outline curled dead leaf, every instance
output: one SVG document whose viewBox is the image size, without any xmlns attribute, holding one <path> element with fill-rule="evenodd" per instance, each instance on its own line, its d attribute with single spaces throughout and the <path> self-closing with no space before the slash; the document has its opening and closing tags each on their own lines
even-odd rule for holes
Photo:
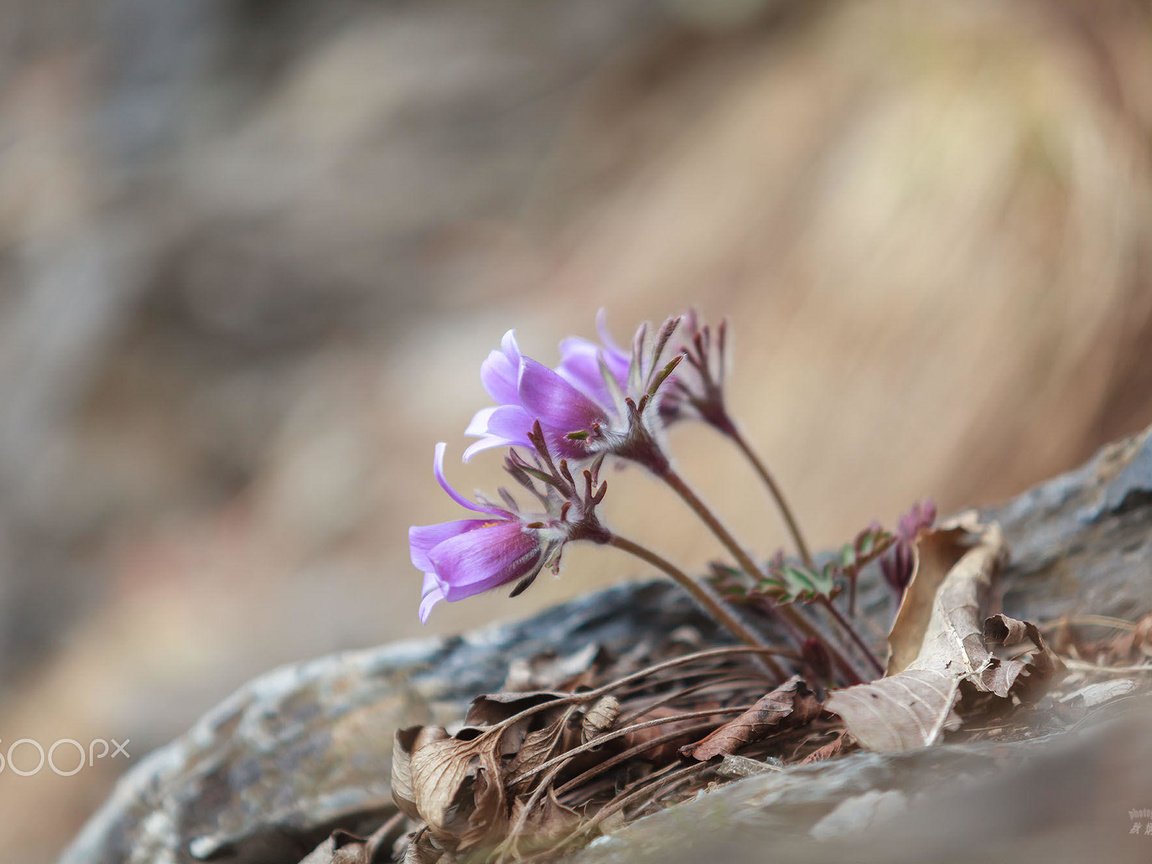
<svg viewBox="0 0 1152 864">
<path fill-rule="evenodd" d="M 528 692 L 502 692 L 479 695 L 472 701 L 464 720 L 465 726 L 492 726 L 503 722 L 528 709 L 565 698 L 568 694 L 554 691 L 532 691 Z"/>
<path fill-rule="evenodd" d="M 529 794 L 542 777 L 532 771 L 556 756 L 595 739 L 613 726 L 620 710 L 616 697 L 604 696 L 590 703 L 564 693 L 542 691 L 525 693 L 498 693 L 481 695 L 471 702 L 463 727 L 452 737 L 441 727 L 413 727 L 396 733 L 393 765 L 393 796 L 404 814 L 424 821 L 435 847 L 457 853 L 497 842 L 506 835 L 520 794 Z M 603 758 L 591 752 L 565 768 L 580 771 L 589 759 Z"/>
<path fill-rule="evenodd" d="M 999 525 L 980 525 L 973 511 L 942 524 L 939 528 L 921 533 L 914 547 L 915 569 L 888 637 L 890 651 L 886 675 L 892 676 L 912 667 L 975 671 L 986 657 L 982 633 L 982 613 L 994 575 L 1006 559 L 1007 551 Z"/>
<path fill-rule="evenodd" d="M 415 833 L 406 847 L 403 859 L 403 864 L 446 864 L 454 858 L 443 849 L 436 845 L 428 829 L 422 828 Z"/>
<path fill-rule="evenodd" d="M 792 728 L 806 724 L 820 714 L 821 706 L 815 695 L 798 676 L 794 676 L 763 696 L 748 710 L 724 724 L 699 741 L 681 748 L 681 754 L 704 762 L 718 755 L 729 755 L 786 727 Z"/>
<path fill-rule="evenodd" d="M 1034 624 L 997 614 L 984 621 L 983 634 L 985 645 L 991 656 L 988 668 L 981 674 L 981 686 L 1004 699 L 1011 693 L 1027 703 L 1037 701 L 1049 686 L 1063 676 L 1065 669 L 1063 662 L 1046 644 L 1038 629 Z"/>
<path fill-rule="evenodd" d="M 562 714 L 543 727 L 528 733 L 508 764 L 506 773 L 511 777 L 515 777 L 542 764 L 554 756 L 580 743 L 580 734 L 581 716 L 576 706 L 570 706 Z"/>
<path fill-rule="evenodd" d="M 1045 645 L 1035 625 L 998 615 L 983 621 L 982 617 L 993 580 L 1008 554 L 998 524 L 981 525 L 972 514 L 966 514 L 918 537 L 916 545 L 916 568 L 889 636 L 890 654 L 886 678 L 831 693 L 825 708 L 843 719 L 849 732 L 867 749 L 894 753 L 937 743 L 943 731 L 957 728 L 960 720 L 955 711 L 962 681 L 969 681 L 975 689 L 1004 698 L 1014 694 L 1025 700 L 1036 697 L 1060 670 L 1060 662 Z"/>
<path fill-rule="evenodd" d="M 501 828 L 500 810 L 504 802 L 503 784 L 499 780 L 500 767 L 496 751 L 499 744 L 499 736 L 485 736 L 466 740 L 455 737 L 429 742 L 411 754 L 410 767 L 415 804 L 419 814 L 435 838 L 456 848 L 466 848 L 477 843 L 490 833 L 498 832 Z"/>
<path fill-rule="evenodd" d="M 521 826 L 516 841 L 517 850 L 522 856 L 530 853 L 539 848 L 544 848 L 568 836 L 577 829 L 581 821 L 580 814 L 575 810 L 562 804 L 556 797 L 554 790 L 550 789 L 533 804 L 531 812 L 525 813 L 527 802 L 518 798 L 513 805 L 512 825 Z"/>
<path fill-rule="evenodd" d="M 399 730 L 395 733 L 391 774 L 391 787 L 393 798 L 401 812 L 413 819 L 421 818 L 416 802 L 416 794 L 413 784 L 411 765 L 412 754 L 425 745 L 448 737 L 447 731 L 440 727 L 428 726 L 415 726 Z"/>
<path fill-rule="evenodd" d="M 620 703 L 614 696 L 604 696 L 598 700 L 584 713 L 581 726 L 581 734 L 582 742 L 586 743 L 608 731 L 614 724 L 620 714 Z"/>
</svg>

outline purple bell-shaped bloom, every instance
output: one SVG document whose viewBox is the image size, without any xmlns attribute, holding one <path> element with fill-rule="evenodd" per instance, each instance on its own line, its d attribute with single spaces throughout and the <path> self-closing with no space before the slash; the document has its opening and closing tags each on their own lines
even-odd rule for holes
<svg viewBox="0 0 1152 864">
<path fill-rule="evenodd" d="M 632 353 L 627 355 L 606 335 L 602 315 L 599 321 L 603 346 L 580 338 L 567 339 L 561 346 L 563 360 L 556 370 L 520 353 L 511 330 L 504 336 L 500 350 L 492 352 L 482 366 L 481 379 L 490 396 L 499 404 L 477 412 L 465 433 L 480 438 L 464 452 L 465 461 L 481 451 L 497 447 L 526 446 L 533 423 L 539 422 L 550 451 L 563 458 L 575 461 L 603 454 L 613 454 L 657 467 L 666 463 L 655 442 L 658 432 L 657 391 L 680 357 L 663 366 L 661 358 L 679 319 L 672 319 L 661 328 L 652 347 L 646 344 L 647 326 L 639 328 Z"/>
<path fill-rule="evenodd" d="M 481 367 L 481 381 L 488 393 L 499 404 L 478 411 L 466 430 L 466 434 L 480 439 L 464 450 L 464 461 L 485 450 L 515 446 L 530 447 L 528 436 L 535 421 L 539 420 L 552 451 L 565 458 L 579 458 L 586 455 L 586 447 L 567 438 L 568 433 L 589 429 L 608 422 L 610 412 L 582 392 L 561 374 L 522 354 L 510 329 L 504 336 L 499 350 L 492 351 Z"/>
<path fill-rule="evenodd" d="M 451 498 L 466 509 L 483 514 L 483 518 L 458 520 L 426 526 L 413 526 L 409 531 L 411 563 L 425 573 L 420 610 L 420 620 L 426 621 L 433 606 L 441 600 L 455 601 L 513 582 L 522 582 L 526 586 L 555 555 L 569 534 L 562 523 L 540 520 L 528 521 L 518 513 L 489 504 L 470 501 L 447 482 L 442 468 L 446 444 L 440 442 L 435 449 L 434 471 L 437 481 Z"/>
</svg>

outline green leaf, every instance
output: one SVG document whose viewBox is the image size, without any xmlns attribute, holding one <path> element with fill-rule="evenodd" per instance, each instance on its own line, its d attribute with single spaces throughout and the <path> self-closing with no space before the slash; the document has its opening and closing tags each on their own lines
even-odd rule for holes
<svg viewBox="0 0 1152 864">
<path fill-rule="evenodd" d="M 779 603 L 811 602 L 821 597 L 833 597 L 840 590 L 835 581 L 841 570 L 835 563 L 829 563 L 820 571 L 799 563 L 786 563 L 776 560 L 769 564 L 769 574 L 757 584 L 751 593 L 755 595 L 767 596 Z"/>
</svg>

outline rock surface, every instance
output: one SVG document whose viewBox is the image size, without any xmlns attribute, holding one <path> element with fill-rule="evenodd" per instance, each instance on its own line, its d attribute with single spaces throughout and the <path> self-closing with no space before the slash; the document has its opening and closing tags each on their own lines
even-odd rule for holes
<svg viewBox="0 0 1152 864">
<path fill-rule="evenodd" d="M 490 627 L 462 637 L 409 642 L 325 658 L 277 670 L 252 682 L 200 721 L 189 733 L 136 765 L 61 858 L 61 864 L 185 864 L 196 861 L 265 864 L 299 861 L 336 828 L 368 830 L 392 810 L 388 782 L 393 729 L 406 724 L 451 721 L 473 695 L 499 687 L 511 658 L 596 643 L 618 652 L 645 641 L 655 645 L 676 638 L 677 629 L 687 624 L 714 633 L 683 594 L 666 582 L 623 585 L 562 605 L 525 621 Z M 1152 432 L 1109 446 L 1082 468 L 1056 478 L 983 515 L 1000 521 L 1013 553 L 1002 583 L 1005 610 L 1037 622 L 1078 611 L 1132 618 L 1152 608 Z M 873 821 L 905 806 L 918 789 L 889 782 L 899 764 L 927 768 L 937 777 L 975 765 L 974 789 L 982 782 L 1004 787 L 996 773 L 978 766 L 1020 762 L 1025 741 L 1012 752 L 986 745 L 983 758 L 974 758 L 972 746 L 949 745 L 898 759 L 863 753 L 832 763 L 747 778 L 693 804 L 680 805 L 593 845 L 581 857 L 589 862 L 633 861 L 652 841 L 651 824 L 665 837 L 678 835 L 672 827 L 698 824 L 689 807 L 702 807 L 710 817 L 739 811 L 743 822 L 765 832 L 785 816 L 805 839 L 817 824 L 834 845 L 838 825 Z M 1062 762 L 1100 767 L 1108 761 L 1098 735 Z M 1133 799 L 1115 813 L 1117 837 L 1128 833 L 1126 809 L 1152 807 L 1152 802 Z M 1014 783 L 1042 783 L 1047 762 L 1016 771 Z M 884 604 L 882 588 L 865 598 L 865 607 L 879 610 Z M 1137 752 L 1149 757 L 1152 738 L 1135 736 Z M 855 805 L 850 802 L 870 791 L 876 794 Z M 773 817 L 765 816 L 765 804 L 774 803 Z"/>
</svg>

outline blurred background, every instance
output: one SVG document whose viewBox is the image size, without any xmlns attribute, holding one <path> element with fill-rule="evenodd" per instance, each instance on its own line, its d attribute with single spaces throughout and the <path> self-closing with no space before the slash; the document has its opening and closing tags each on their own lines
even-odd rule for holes
<svg viewBox="0 0 1152 864">
<path fill-rule="evenodd" d="M 130 738 L 134 760 L 173 737 L 243 681 L 278 664 L 401 638 L 465 629 L 532 610 L 643 570 L 605 550 L 572 548 L 560 580 L 544 577 L 525 595 L 440 605 L 426 628 L 416 620 L 421 575 L 407 562 L 406 527 L 458 516 L 430 476 L 433 442 L 449 441 L 449 477 L 465 490 L 498 481 L 498 457 L 459 465 L 463 426 L 484 402 L 478 364 L 511 326 L 527 352 L 552 363 L 563 335 L 593 335 L 595 310 L 604 305 L 616 337 L 692 305 L 735 325 L 732 407 L 779 476 L 816 546 L 841 541 L 875 517 L 889 524 L 916 498 L 933 495 L 944 510 L 1002 500 L 1152 421 L 1152 173 L 1152 7 L 1143 1 L 931 2 L 792 0 L 0 0 L 0 750 L 15 740 Z M 0 774 L 0 844 L 5 860 L 49 861 L 126 766 L 122 760 L 69 776 Z M 685 425 L 671 436 L 685 472 L 764 555 L 786 540 L 765 496 L 722 440 Z M 613 476 L 606 511 L 613 524 L 697 569 L 717 551 L 676 502 L 634 470 Z"/>
</svg>

